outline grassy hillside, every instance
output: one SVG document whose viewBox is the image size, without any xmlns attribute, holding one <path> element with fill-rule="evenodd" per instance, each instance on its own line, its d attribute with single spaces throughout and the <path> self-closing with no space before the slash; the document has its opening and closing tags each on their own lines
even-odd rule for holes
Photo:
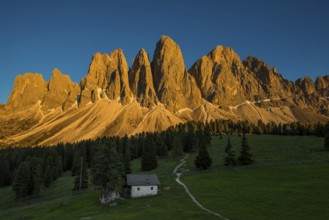
<svg viewBox="0 0 329 220">
<path fill-rule="evenodd" d="M 329 168 L 329 152 L 324 152 L 322 138 L 314 137 L 295 137 L 267 136 L 247 136 L 255 161 L 255 165 L 246 167 L 227 168 L 223 166 L 224 148 L 227 141 L 226 135 L 221 141 L 218 136 L 213 138 L 212 145 L 209 149 L 214 164 L 209 171 L 204 172 L 196 170 L 194 166 L 195 154 L 191 154 L 186 165 L 187 171 L 181 179 L 187 185 L 198 200 L 206 207 L 214 211 L 218 212 L 231 219 L 329 219 L 329 214 L 325 212 L 329 204 L 327 197 L 329 190 L 327 186 L 329 179 L 327 172 Z M 157 169 L 150 172 L 159 174 L 161 184 L 159 196 L 137 199 L 127 199 L 118 201 L 116 206 L 102 205 L 98 203 L 98 192 L 91 188 L 79 195 L 72 195 L 73 179 L 68 172 L 52 184 L 52 188 L 42 190 L 40 199 L 18 203 L 14 201 L 14 194 L 9 187 L 0 189 L 0 219 L 58 219 L 58 215 L 63 219 L 193 219 L 219 219 L 204 212 L 193 203 L 181 187 L 175 181 L 171 173 L 178 161 L 170 159 L 161 159 Z M 237 136 L 232 136 L 231 141 L 238 155 L 241 139 Z M 139 172 L 140 162 L 136 159 L 133 163 L 134 172 Z"/>
</svg>

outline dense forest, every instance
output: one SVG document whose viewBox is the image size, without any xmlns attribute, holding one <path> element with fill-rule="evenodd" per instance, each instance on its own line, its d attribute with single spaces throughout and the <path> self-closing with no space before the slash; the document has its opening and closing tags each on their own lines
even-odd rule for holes
<svg viewBox="0 0 329 220">
<path fill-rule="evenodd" d="M 256 124 L 252 124 L 246 121 L 238 122 L 219 120 L 207 123 L 195 122 L 189 122 L 185 124 L 180 124 L 170 128 L 165 131 L 156 133 L 143 133 L 130 137 L 104 137 L 93 140 L 86 140 L 75 143 L 60 143 L 55 146 L 45 146 L 18 148 L 8 147 L 0 150 L 0 187 L 11 185 L 16 194 L 17 199 L 21 198 L 38 197 L 41 186 L 50 187 L 52 182 L 58 178 L 63 172 L 71 170 L 72 176 L 76 176 L 73 190 L 80 190 L 88 187 L 88 175 L 87 171 L 90 167 L 94 185 L 101 184 L 102 178 L 98 171 L 95 167 L 108 166 L 112 164 L 117 164 L 117 173 L 112 175 L 120 175 L 123 179 L 124 175 L 131 172 L 131 168 L 130 161 L 136 158 L 141 158 L 141 170 L 147 171 L 157 167 L 157 158 L 171 156 L 175 158 L 180 158 L 184 152 L 190 152 L 199 151 L 198 161 L 195 161 L 195 165 L 201 169 L 207 169 L 211 164 L 211 160 L 207 152 L 206 146 L 209 145 L 212 136 L 220 136 L 224 133 L 229 134 L 237 134 L 242 135 L 242 146 L 246 152 L 235 160 L 231 151 L 230 141 L 229 139 L 225 150 L 227 154 L 225 165 L 250 164 L 253 162 L 248 153 L 249 146 L 248 146 L 245 134 L 297 135 L 311 135 L 324 136 L 329 126 L 321 124 L 307 125 L 299 123 L 285 124 L 276 124 L 272 123 L 266 124 L 260 121 Z M 325 143 L 329 142 L 329 138 L 325 138 Z M 108 157 L 112 160 L 107 161 Z M 108 154 L 107 158 L 103 156 Z"/>
</svg>

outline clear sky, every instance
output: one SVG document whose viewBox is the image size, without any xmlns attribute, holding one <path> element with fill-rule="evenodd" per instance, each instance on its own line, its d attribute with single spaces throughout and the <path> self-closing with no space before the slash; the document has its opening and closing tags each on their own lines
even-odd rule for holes
<svg viewBox="0 0 329 220">
<path fill-rule="evenodd" d="M 16 76 L 28 72 L 41 72 L 48 81 L 52 70 L 57 67 L 63 72 L 70 75 L 73 81 L 78 82 L 87 73 L 92 54 L 96 52 L 108 53 L 117 48 L 124 50 L 129 66 L 140 48 L 145 48 L 152 58 L 156 43 L 162 34 L 170 35 L 181 47 L 187 68 L 191 66 L 196 60 L 210 51 L 217 45 L 231 46 L 244 60 L 249 54 L 260 58 L 275 67 L 289 80 L 295 80 L 300 77 L 307 75 L 312 77 L 329 74 L 329 1 L 323 0 L 202 0 L 147 0 L 130 1 L 124 0 L 105 1 L 97 0 L 44 0 L 40 1 L 30 0 L 0 0 L 0 103 L 6 103 Z"/>
</svg>

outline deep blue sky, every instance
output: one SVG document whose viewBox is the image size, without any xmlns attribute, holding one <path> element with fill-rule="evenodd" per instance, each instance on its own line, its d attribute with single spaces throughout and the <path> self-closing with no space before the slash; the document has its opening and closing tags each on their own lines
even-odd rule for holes
<svg viewBox="0 0 329 220">
<path fill-rule="evenodd" d="M 196 60 L 210 51 L 217 45 L 231 46 L 243 59 L 249 55 L 253 55 L 264 60 L 272 66 L 276 66 L 278 70 L 287 78 L 291 80 L 307 75 L 313 78 L 317 75 L 329 74 L 329 1 L 313 0 L 304 1 L 290 0 L 275 0 L 271 1 L 255 0 L 196 0 L 182 1 L 178 0 L 148 1 L 125 1 L 121 0 L 109 1 L 91 0 L 87 1 L 51 0 L 36 1 L 0 0 L 0 103 L 6 103 L 14 82 L 15 77 L 26 72 L 41 72 L 48 81 L 52 70 L 58 68 L 65 73 L 71 75 L 72 80 L 78 82 L 87 73 L 92 54 L 97 51 L 108 53 L 117 48 L 123 49 L 129 65 L 140 48 L 145 48 L 152 58 L 156 43 L 162 34 L 170 35 L 181 47 L 187 68 L 191 66 Z"/>
</svg>

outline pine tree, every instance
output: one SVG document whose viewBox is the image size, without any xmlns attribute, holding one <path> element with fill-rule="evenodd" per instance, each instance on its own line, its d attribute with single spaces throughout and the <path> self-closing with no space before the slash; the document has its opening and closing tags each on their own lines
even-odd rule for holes
<svg viewBox="0 0 329 220">
<path fill-rule="evenodd" d="M 181 134 L 178 133 L 174 138 L 173 142 L 173 146 L 171 152 L 171 154 L 174 159 L 178 159 L 182 157 L 183 155 L 183 147 L 181 139 Z"/>
<path fill-rule="evenodd" d="M 143 147 L 142 157 L 141 162 L 141 167 L 142 171 L 148 171 L 156 168 L 158 164 L 157 165 L 157 161 L 155 149 L 152 137 L 148 135 L 146 138 L 145 143 Z"/>
<path fill-rule="evenodd" d="M 197 142 L 197 138 L 192 127 L 190 126 L 189 125 L 188 131 L 189 132 L 185 133 L 184 138 L 184 152 L 193 152 L 195 150 Z"/>
<path fill-rule="evenodd" d="M 30 180 L 29 191 L 29 195 L 33 195 L 38 196 L 40 189 L 42 181 L 42 169 L 41 167 L 42 161 L 41 159 L 36 157 L 31 157 L 33 158 L 28 158 L 27 161 L 29 165 L 30 173 Z"/>
<path fill-rule="evenodd" d="M 209 168 L 211 166 L 212 162 L 212 160 L 210 156 L 209 155 L 206 145 L 202 145 L 199 149 L 199 152 L 194 162 L 195 162 L 195 166 L 199 169 L 205 170 Z"/>
<path fill-rule="evenodd" d="M 5 186 L 11 185 L 13 177 L 13 175 L 11 171 L 9 166 L 8 161 L 6 161 L 2 158 L 0 158 L 0 187 Z"/>
<path fill-rule="evenodd" d="M 116 151 L 114 146 L 108 147 L 104 146 L 100 146 L 94 156 L 94 160 L 93 161 L 91 170 L 92 176 L 92 180 L 93 184 L 101 189 L 101 196 L 100 198 L 102 202 L 106 202 L 109 197 L 114 193 L 120 192 L 122 188 L 122 181 L 123 166 L 120 157 Z"/>
<path fill-rule="evenodd" d="M 78 175 L 80 168 L 80 159 L 82 155 L 81 149 L 79 147 L 75 146 L 73 152 L 73 159 L 71 172 L 72 176 L 74 176 Z"/>
<path fill-rule="evenodd" d="M 246 138 L 245 133 L 243 133 L 242 140 L 240 155 L 238 158 L 238 163 L 241 165 L 249 165 L 255 162 L 252 160 L 252 156 L 250 152 L 250 148 Z"/>
<path fill-rule="evenodd" d="M 131 152 L 130 147 L 130 143 L 129 139 L 126 143 L 125 148 L 124 163 L 124 173 L 126 174 L 130 174 L 132 172 L 131 163 L 131 155 L 130 151 Z"/>
<path fill-rule="evenodd" d="M 325 129 L 324 142 L 324 146 L 328 151 L 329 149 L 329 124 L 326 124 Z"/>
<path fill-rule="evenodd" d="M 77 190 L 81 191 L 80 190 L 88 188 L 88 169 L 87 171 L 88 165 L 87 158 L 80 157 L 80 168 L 78 172 L 76 174 L 74 182 L 74 186 L 73 190 L 75 191 Z"/>
<path fill-rule="evenodd" d="M 58 160 L 57 167 L 57 175 L 59 178 L 62 174 L 63 170 L 63 165 L 62 160 Z"/>
<path fill-rule="evenodd" d="M 199 148 L 204 145 L 205 146 L 209 146 L 211 143 L 211 136 L 209 131 L 207 130 L 198 130 L 196 135 L 197 137 L 197 144 Z"/>
<path fill-rule="evenodd" d="M 224 165 L 227 166 L 235 166 L 236 164 L 235 155 L 233 149 L 232 151 L 232 147 L 231 142 L 229 137 L 228 139 L 227 146 L 225 147 L 225 151 L 226 155 L 224 161 Z"/>
<path fill-rule="evenodd" d="M 31 182 L 30 184 L 30 173 L 29 164 L 26 162 L 22 162 L 19 167 L 16 176 L 13 186 L 13 190 L 15 191 L 16 195 L 16 199 L 24 198 L 28 196 Z"/>
<path fill-rule="evenodd" d="M 157 135 L 156 138 L 155 142 L 157 150 L 157 155 L 160 157 L 167 157 L 168 155 L 168 148 L 164 141 L 160 136 L 161 135 Z"/>
<path fill-rule="evenodd" d="M 48 165 L 46 168 L 44 175 L 43 183 L 45 187 L 49 187 L 51 183 L 53 178 L 52 176 L 53 174 L 52 175 L 52 170 L 50 166 Z"/>
<path fill-rule="evenodd" d="M 32 179 L 33 185 L 33 189 L 32 194 L 35 196 L 39 196 L 40 190 L 42 183 L 42 169 L 40 164 L 39 163 L 36 167 L 36 168 L 33 173 Z"/>
</svg>

